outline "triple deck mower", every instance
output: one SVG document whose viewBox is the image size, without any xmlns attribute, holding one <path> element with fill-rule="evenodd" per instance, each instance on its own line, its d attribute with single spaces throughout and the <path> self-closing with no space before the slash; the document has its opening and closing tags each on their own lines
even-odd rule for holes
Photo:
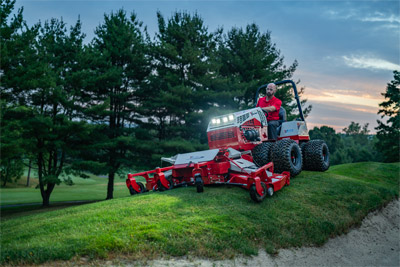
<svg viewBox="0 0 400 267">
<path fill-rule="evenodd" d="M 299 174 L 302 169 L 318 171 L 326 171 L 329 167 L 329 150 L 325 142 L 321 140 L 310 140 L 295 84 L 291 79 L 274 83 L 278 85 L 289 83 L 292 85 L 299 112 L 300 119 L 287 122 L 284 108 L 280 108 L 280 126 L 278 130 L 278 140 L 268 140 L 267 122 L 266 115 L 262 109 L 258 107 L 213 118 L 209 124 L 207 131 L 209 150 L 180 154 L 170 158 L 162 158 L 162 160 L 171 164 L 171 166 L 134 174 L 129 174 L 126 183 L 131 195 L 145 192 L 151 190 L 165 191 L 180 186 L 194 185 L 199 193 L 204 192 L 204 185 L 221 184 L 236 185 L 249 190 L 251 199 L 256 202 L 262 202 L 267 195 L 271 196 L 277 191 L 290 184 L 290 178 Z M 135 180 L 137 176 L 145 177 L 146 181 L 146 186 Z M 259 91 L 268 86 L 266 84 L 257 88 L 256 99 L 257 104 Z"/>
</svg>

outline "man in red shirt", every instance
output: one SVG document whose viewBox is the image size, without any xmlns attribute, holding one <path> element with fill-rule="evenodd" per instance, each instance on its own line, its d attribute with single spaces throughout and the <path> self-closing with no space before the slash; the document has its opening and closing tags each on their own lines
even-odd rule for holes
<svg viewBox="0 0 400 267">
<path fill-rule="evenodd" d="M 276 140 L 278 137 L 277 129 L 279 125 L 279 112 L 282 102 L 277 98 L 274 95 L 276 91 L 276 86 L 274 83 L 270 83 L 267 85 L 266 92 L 266 96 L 262 98 L 259 99 L 257 104 L 256 107 L 260 107 L 261 108 L 266 112 L 268 113 L 267 119 L 268 123 L 268 139 L 271 139 Z"/>
</svg>

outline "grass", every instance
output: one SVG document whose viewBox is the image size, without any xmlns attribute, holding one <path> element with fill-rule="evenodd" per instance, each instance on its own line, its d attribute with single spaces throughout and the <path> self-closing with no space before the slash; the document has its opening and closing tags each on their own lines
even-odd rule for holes
<svg viewBox="0 0 400 267">
<path fill-rule="evenodd" d="M 72 186 L 62 183 L 56 186 L 50 197 L 50 202 L 53 203 L 64 201 L 85 201 L 104 200 L 106 197 L 106 191 L 108 179 L 103 177 L 99 177 L 94 175 L 89 175 L 89 178 L 85 179 L 72 176 L 72 179 L 74 183 Z M 0 201 L 1 205 L 6 205 L 30 203 L 41 203 L 42 199 L 40 193 L 40 189 L 35 188 L 38 183 L 38 179 L 32 178 L 30 180 L 30 187 L 26 187 L 26 175 L 15 184 L 10 184 L 5 188 L 0 188 Z M 130 195 L 125 183 L 125 177 L 122 179 L 116 176 L 114 187 L 114 198 L 126 197 Z"/>
<path fill-rule="evenodd" d="M 233 257 L 238 254 L 251 255 L 257 254 L 260 247 L 265 249 L 269 253 L 275 253 L 279 248 L 296 247 L 307 245 L 322 245 L 331 237 L 345 233 L 354 225 L 359 225 L 363 218 L 371 211 L 382 207 L 394 198 L 399 197 L 399 163 L 387 164 L 370 162 L 335 166 L 325 173 L 303 171 L 300 175 L 291 180 L 291 185 L 284 188 L 260 204 L 253 203 L 250 199 L 248 191 L 235 187 L 206 187 L 204 193 L 198 195 L 194 187 L 181 188 L 165 192 L 152 192 L 131 197 L 125 197 L 36 214 L 3 220 L 1 227 L 1 252 L 0 263 L 21 264 L 70 259 L 76 256 L 87 256 L 91 258 L 106 258 L 118 255 L 123 255 L 132 259 L 142 260 L 166 256 L 176 256 L 189 255 L 220 259 Z"/>
</svg>

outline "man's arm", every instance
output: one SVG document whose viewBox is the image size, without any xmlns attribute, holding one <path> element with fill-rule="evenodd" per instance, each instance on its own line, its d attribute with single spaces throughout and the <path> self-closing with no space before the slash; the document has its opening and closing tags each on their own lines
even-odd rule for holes
<svg viewBox="0 0 400 267">
<path fill-rule="evenodd" d="M 263 107 L 262 109 L 267 112 L 273 112 L 277 110 L 275 106 L 269 106 L 267 107 Z"/>
</svg>

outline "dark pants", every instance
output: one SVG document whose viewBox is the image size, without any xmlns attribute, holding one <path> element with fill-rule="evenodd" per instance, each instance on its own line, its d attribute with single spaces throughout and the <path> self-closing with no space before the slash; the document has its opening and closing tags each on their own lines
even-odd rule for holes
<svg viewBox="0 0 400 267">
<path fill-rule="evenodd" d="M 279 121 L 275 120 L 271 120 L 273 121 L 268 121 L 268 140 L 277 140 L 278 136 L 277 128 L 279 127 Z"/>
</svg>

